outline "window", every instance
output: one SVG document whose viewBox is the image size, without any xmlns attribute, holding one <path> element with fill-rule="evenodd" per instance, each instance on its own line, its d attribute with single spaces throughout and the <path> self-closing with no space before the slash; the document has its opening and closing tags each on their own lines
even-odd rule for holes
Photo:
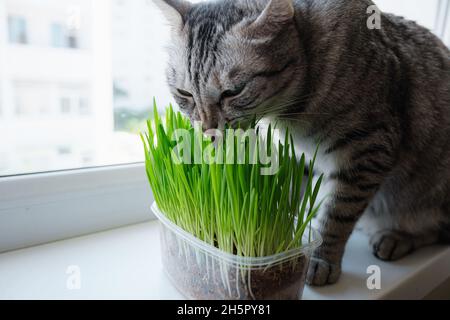
<svg viewBox="0 0 450 320">
<path fill-rule="evenodd" d="M 78 102 L 78 110 L 80 115 L 89 115 L 90 113 L 90 109 L 89 102 L 87 98 L 80 98 Z"/>
<path fill-rule="evenodd" d="M 69 33 L 67 39 L 67 47 L 73 49 L 79 48 L 78 47 L 78 38 L 75 31 L 69 31 Z"/>
<path fill-rule="evenodd" d="M 1 115 L 8 115 L 8 126 L 0 125 L 0 137 L 12 137 L 2 141 L 0 152 L 8 154 L 7 160 L 0 167 L 0 176 L 58 170 L 142 162 L 142 147 L 138 134 L 151 114 L 153 97 L 156 97 L 159 106 L 163 107 L 173 101 L 165 80 L 166 54 L 164 47 L 169 38 L 170 31 L 167 23 L 153 3 L 147 0 L 46 0 L 45 5 L 35 0 L 1 0 L 0 22 L 9 25 L 9 43 L 0 42 L 0 52 L 3 62 L 0 71 Z M 381 9 L 399 14 L 418 21 L 444 37 L 443 31 L 450 29 L 450 23 L 444 28 L 442 22 L 450 19 L 450 14 L 446 14 L 447 18 L 438 18 L 440 13 L 448 13 L 448 0 L 375 0 Z M 26 47 L 11 46 L 10 43 L 27 43 Z M 82 50 L 59 50 L 62 48 L 82 48 Z M 61 152 L 61 146 L 67 147 L 71 152 Z M 34 134 L 16 134 L 28 131 Z"/>
<path fill-rule="evenodd" d="M 62 115 L 70 115 L 74 120 L 81 116 L 90 116 L 89 102 L 90 90 L 86 85 L 80 84 L 79 85 L 73 84 L 61 84 L 58 86 L 58 90 L 60 98 L 60 111 Z"/>
<path fill-rule="evenodd" d="M 53 23 L 51 26 L 51 45 L 56 48 L 61 48 L 65 46 L 65 30 L 63 25 L 59 23 Z"/>
<path fill-rule="evenodd" d="M 9 36 L 9 40 L 11 43 L 18 44 L 25 44 L 28 42 L 27 29 L 27 22 L 24 17 L 14 16 L 9 16 L 8 19 Z"/>
<path fill-rule="evenodd" d="M 70 114 L 71 110 L 71 102 L 70 98 L 64 97 L 60 100 L 61 113 L 64 114 Z"/>
<path fill-rule="evenodd" d="M 50 83 L 30 81 L 14 81 L 12 83 L 11 90 L 15 98 L 14 101 L 15 117 L 11 120 L 13 125 L 20 126 L 23 120 L 26 119 L 44 117 L 50 116 L 52 107 L 51 96 L 52 88 Z"/>
<path fill-rule="evenodd" d="M 79 48 L 79 43 L 77 35 L 77 31 L 74 29 L 69 29 L 65 27 L 62 23 L 53 23 L 51 26 L 51 46 L 55 48 L 66 48 L 75 49 Z"/>
<path fill-rule="evenodd" d="M 165 79 L 165 63 L 166 55 L 164 46 L 170 35 L 164 19 L 152 2 L 146 0 L 104 1 L 84 0 L 48 0 L 42 6 L 34 0 L 2 0 L 0 11 L 6 12 L 10 29 L 10 42 L 31 44 L 19 52 L 0 41 L 0 51 L 8 52 L 5 57 L 8 73 L 0 69 L 0 90 L 2 94 L 2 111 L 10 115 L 8 127 L 0 126 L 0 136 L 15 136 L 8 143 L 9 162 L 0 168 L 0 176 L 109 165 L 142 162 L 142 148 L 138 133 L 149 116 L 154 96 L 162 107 L 172 101 Z M 32 26 L 33 41 L 29 43 L 27 26 Z M 60 153 L 61 146 L 70 146 L 71 153 Z M 25 127 L 34 134 L 15 134 Z M 61 48 L 82 48 L 70 53 Z M 46 148 L 32 139 L 38 139 L 46 144 Z M 116 15 L 123 19 L 115 19 Z"/>
<path fill-rule="evenodd" d="M 165 79 L 166 54 L 164 48 L 170 33 L 168 24 L 150 0 L 0 0 L 0 25 L 8 25 L 7 39 L 0 33 L 0 252 L 148 220 L 151 199 L 142 164 L 133 164 L 142 161 L 143 155 L 141 142 L 137 134 L 150 116 L 153 97 L 157 98 L 158 106 L 165 106 L 172 100 Z M 450 43 L 450 25 L 449 0 L 375 0 L 381 9 L 418 20 Z M 61 50 L 61 48 L 79 48 L 83 50 Z M 36 176 L 27 173 L 45 172 Z M 19 46 L 10 44 L 28 44 Z"/>
</svg>

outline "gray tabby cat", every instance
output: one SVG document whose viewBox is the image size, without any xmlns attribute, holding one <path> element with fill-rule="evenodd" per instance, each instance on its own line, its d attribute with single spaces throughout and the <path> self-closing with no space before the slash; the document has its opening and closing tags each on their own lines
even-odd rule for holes
<svg viewBox="0 0 450 320">
<path fill-rule="evenodd" d="M 280 120 L 294 132 L 300 149 L 314 149 L 316 141 L 321 141 L 320 169 L 325 171 L 333 195 L 319 221 L 324 244 L 314 255 L 308 275 L 308 284 L 323 285 L 335 283 L 339 278 L 345 245 L 359 220 L 371 220 L 371 244 L 375 255 L 382 260 L 396 260 L 423 246 L 450 240 L 450 53 L 443 43 L 426 29 L 394 15 L 382 14 L 381 29 L 369 29 L 367 25 L 369 0 L 232 0 L 191 4 L 183 0 L 155 0 L 167 15 L 173 27 L 173 41 L 170 48 L 169 85 L 180 108 L 194 120 L 202 120 L 205 128 L 214 128 L 226 122 L 232 124 L 259 115 Z"/>
</svg>

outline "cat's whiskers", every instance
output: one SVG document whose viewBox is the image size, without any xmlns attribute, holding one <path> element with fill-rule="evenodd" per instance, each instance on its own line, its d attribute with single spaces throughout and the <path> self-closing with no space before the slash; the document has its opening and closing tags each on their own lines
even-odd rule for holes
<svg viewBox="0 0 450 320">
<path fill-rule="evenodd" d="M 273 105 L 266 107 L 265 104 L 261 104 L 256 109 L 252 109 L 252 113 L 256 113 L 264 115 L 270 115 L 268 114 L 276 115 L 280 112 L 285 110 L 285 109 L 299 104 L 306 103 L 310 102 L 321 95 L 321 92 L 314 92 L 314 93 L 302 96 L 297 98 L 286 100 L 281 103 Z M 295 115 L 295 113 L 286 113 L 282 113 L 288 115 Z M 307 115 L 308 113 L 297 113 L 300 115 Z M 262 112 L 257 109 L 263 109 L 263 112 Z M 309 113 L 311 115 L 314 113 Z M 324 114 L 326 113 L 321 113 Z"/>
</svg>

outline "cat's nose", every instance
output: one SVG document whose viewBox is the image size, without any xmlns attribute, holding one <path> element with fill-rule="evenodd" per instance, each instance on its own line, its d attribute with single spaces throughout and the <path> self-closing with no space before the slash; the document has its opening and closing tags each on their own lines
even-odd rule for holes
<svg viewBox="0 0 450 320">
<path fill-rule="evenodd" d="M 204 131 L 206 131 L 212 129 L 217 129 L 218 127 L 218 121 L 214 118 L 210 119 L 207 119 L 203 120 L 202 118 L 202 127 Z"/>
<path fill-rule="evenodd" d="M 219 124 L 219 116 L 217 112 L 200 112 L 200 118 L 202 125 L 203 130 L 206 131 L 212 129 L 217 129 Z"/>
</svg>

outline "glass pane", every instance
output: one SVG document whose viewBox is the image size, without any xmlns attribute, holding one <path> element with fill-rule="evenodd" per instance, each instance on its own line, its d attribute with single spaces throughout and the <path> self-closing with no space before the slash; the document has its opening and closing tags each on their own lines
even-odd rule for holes
<svg viewBox="0 0 450 320">
<path fill-rule="evenodd" d="M 57 23 L 53 23 L 51 26 L 51 44 L 52 46 L 57 48 L 62 47 L 64 47 L 65 38 L 64 33 L 65 33 L 63 24 Z"/>
<path fill-rule="evenodd" d="M 0 176 L 116 164 L 139 162 L 143 159 L 142 146 L 138 134 L 151 112 L 153 97 L 157 97 L 160 107 L 170 103 L 171 97 L 166 85 L 165 74 L 166 55 L 164 46 L 169 37 L 169 31 L 163 16 L 150 0 L 0 0 Z"/>
<path fill-rule="evenodd" d="M 0 0 L 0 176 L 87 167 L 138 162 L 142 161 L 143 153 L 138 133 L 151 113 L 153 97 L 157 98 L 158 105 L 163 107 L 172 101 L 165 79 L 166 54 L 164 47 L 169 37 L 169 26 L 151 0 Z M 438 0 L 376 0 L 381 8 L 415 19 L 433 29 Z"/>
<path fill-rule="evenodd" d="M 9 36 L 9 40 L 11 43 L 22 44 L 26 44 L 27 42 L 27 27 L 25 18 L 18 16 L 9 16 L 8 19 Z"/>
</svg>

